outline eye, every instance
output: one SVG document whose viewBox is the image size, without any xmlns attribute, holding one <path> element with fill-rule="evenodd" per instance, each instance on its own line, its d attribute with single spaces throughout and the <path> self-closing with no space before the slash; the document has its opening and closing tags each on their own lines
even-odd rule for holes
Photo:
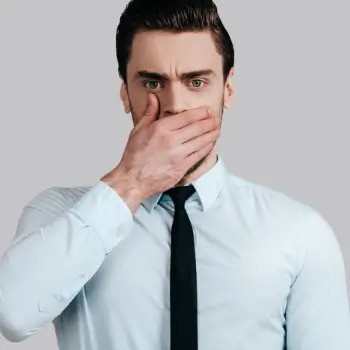
<svg viewBox="0 0 350 350">
<path fill-rule="evenodd" d="M 204 87 L 205 83 L 205 82 L 199 79 L 195 79 L 191 81 L 192 88 L 193 86 L 196 89 L 201 89 L 199 88 Z"/>
<path fill-rule="evenodd" d="M 156 84 L 159 84 L 159 82 L 155 81 L 145 81 L 144 83 L 143 81 L 143 86 L 149 89 L 153 90 L 157 88 Z"/>
</svg>

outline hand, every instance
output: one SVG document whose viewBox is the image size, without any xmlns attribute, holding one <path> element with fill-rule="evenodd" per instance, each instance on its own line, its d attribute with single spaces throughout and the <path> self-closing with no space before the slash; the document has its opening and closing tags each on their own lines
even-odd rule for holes
<svg viewBox="0 0 350 350">
<path fill-rule="evenodd" d="M 113 187 L 118 189 L 118 193 L 124 191 L 133 192 L 133 197 L 137 197 L 139 202 L 157 193 L 162 192 L 172 187 L 181 180 L 189 168 L 211 151 L 220 133 L 220 125 L 208 107 L 203 106 L 174 115 L 158 119 L 159 111 L 159 103 L 155 94 L 148 94 L 148 102 L 142 118 L 131 131 L 120 162 L 104 179 Z"/>
</svg>

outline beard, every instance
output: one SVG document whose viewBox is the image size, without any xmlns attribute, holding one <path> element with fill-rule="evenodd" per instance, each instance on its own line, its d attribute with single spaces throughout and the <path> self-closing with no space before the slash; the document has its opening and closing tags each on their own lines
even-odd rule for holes
<svg viewBox="0 0 350 350">
<path fill-rule="evenodd" d="M 187 170 L 183 177 L 187 177 L 191 174 L 195 172 L 198 168 L 200 168 L 207 159 L 210 153 L 210 152 L 204 156 Z M 222 95 L 222 96 L 219 115 L 220 115 L 220 129 L 221 129 L 223 113 L 224 109 L 224 95 Z M 137 119 L 134 110 L 130 100 L 130 110 L 134 124 L 135 126 L 137 123 Z M 216 145 L 216 141 L 215 140 L 214 146 Z M 179 180 L 182 181 L 182 180 L 183 179 Z"/>
</svg>

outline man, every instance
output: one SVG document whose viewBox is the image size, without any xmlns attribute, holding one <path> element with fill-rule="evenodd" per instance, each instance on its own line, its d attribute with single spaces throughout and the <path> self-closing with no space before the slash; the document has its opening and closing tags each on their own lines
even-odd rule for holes
<svg viewBox="0 0 350 350">
<path fill-rule="evenodd" d="M 117 35 L 117 56 L 122 80 L 121 97 L 126 112 L 131 114 L 134 125 L 120 162 L 91 187 L 52 187 L 41 192 L 23 208 L 14 240 L 0 261 L 0 330 L 9 341 L 22 341 L 53 321 L 60 350 L 98 349 L 109 350 L 195 350 L 337 350 L 350 349 L 350 316 L 343 258 L 333 229 L 316 210 L 268 187 L 253 183 L 229 173 L 215 147 L 221 125 L 223 109 L 231 106 L 234 92 L 232 82 L 234 55 L 232 43 L 212 1 L 136 0 L 130 2 L 121 17 Z M 190 189 L 194 191 L 180 207 L 176 194 Z"/>
</svg>

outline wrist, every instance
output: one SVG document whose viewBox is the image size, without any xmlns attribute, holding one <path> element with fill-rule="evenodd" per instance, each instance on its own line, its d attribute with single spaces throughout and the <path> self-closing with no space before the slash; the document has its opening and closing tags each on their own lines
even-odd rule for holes
<svg viewBox="0 0 350 350">
<path fill-rule="evenodd" d="M 130 175 L 117 166 L 117 167 L 107 174 L 103 176 L 100 180 L 105 182 L 121 196 L 126 204 L 127 204 L 132 212 L 135 212 L 142 200 L 142 196 L 139 190 L 130 176 Z"/>
</svg>

